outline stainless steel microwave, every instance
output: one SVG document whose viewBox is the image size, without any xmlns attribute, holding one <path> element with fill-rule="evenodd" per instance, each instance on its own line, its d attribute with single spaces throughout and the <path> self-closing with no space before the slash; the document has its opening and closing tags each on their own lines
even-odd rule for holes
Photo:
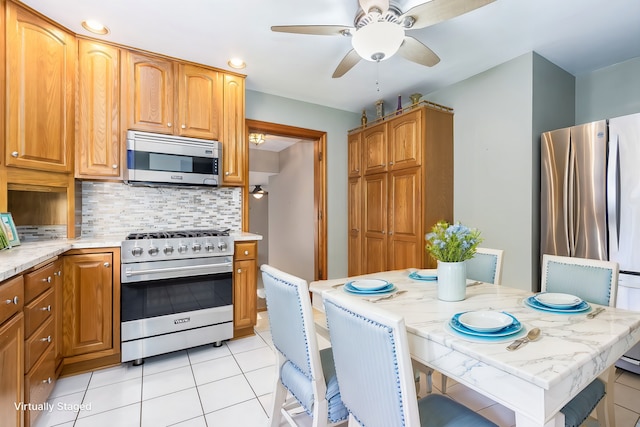
<svg viewBox="0 0 640 427">
<path fill-rule="evenodd" d="M 221 143 L 216 141 L 128 130 L 127 135 L 127 169 L 125 173 L 125 182 L 132 184 L 140 183 L 159 184 L 176 184 L 210 186 L 218 186 L 220 182 Z"/>
</svg>

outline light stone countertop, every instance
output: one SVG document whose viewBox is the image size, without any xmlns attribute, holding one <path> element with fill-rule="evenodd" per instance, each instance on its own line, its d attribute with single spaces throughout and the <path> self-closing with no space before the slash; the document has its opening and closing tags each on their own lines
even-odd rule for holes
<svg viewBox="0 0 640 427">
<path fill-rule="evenodd" d="M 111 236 L 71 239 L 65 239 L 30 242 L 25 242 L 18 246 L 8 249 L 0 251 L 0 282 L 21 273 L 26 270 L 65 252 L 71 249 L 80 249 L 108 247 L 120 247 L 125 236 L 117 235 L 119 236 Z M 256 234 L 244 232 L 234 232 L 229 234 L 237 241 L 241 241 L 262 240 L 262 236 Z"/>
</svg>

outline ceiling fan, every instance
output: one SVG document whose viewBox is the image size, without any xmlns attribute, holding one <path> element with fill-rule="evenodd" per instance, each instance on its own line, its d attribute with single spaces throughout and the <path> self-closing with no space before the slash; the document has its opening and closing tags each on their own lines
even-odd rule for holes
<svg viewBox="0 0 640 427">
<path fill-rule="evenodd" d="M 491 3 L 496 0 L 430 0 L 403 12 L 388 0 L 358 0 L 360 7 L 356 15 L 353 27 L 337 25 L 312 25 L 272 26 L 271 30 L 277 32 L 316 35 L 338 35 L 351 37 L 353 47 L 340 62 L 333 74 L 333 78 L 341 77 L 357 64 L 362 59 L 377 62 L 388 59 L 396 53 L 413 62 L 430 67 L 435 65 L 441 60 L 432 50 L 413 37 L 406 35 L 404 31 L 423 28 L 450 19 Z"/>
</svg>

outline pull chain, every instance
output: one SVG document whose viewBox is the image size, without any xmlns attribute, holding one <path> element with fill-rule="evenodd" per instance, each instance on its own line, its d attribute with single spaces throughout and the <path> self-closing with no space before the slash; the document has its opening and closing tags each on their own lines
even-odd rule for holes
<svg viewBox="0 0 640 427">
<path fill-rule="evenodd" d="M 379 92 L 380 92 L 379 79 L 379 72 L 380 62 L 378 59 L 376 62 L 376 91 Z"/>
</svg>

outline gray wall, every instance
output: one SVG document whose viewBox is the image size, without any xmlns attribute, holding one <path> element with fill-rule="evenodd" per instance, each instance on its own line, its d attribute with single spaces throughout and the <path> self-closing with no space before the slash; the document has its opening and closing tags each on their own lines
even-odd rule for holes
<svg viewBox="0 0 640 427">
<path fill-rule="evenodd" d="M 315 242 L 314 237 L 314 160 L 313 155 L 314 151 L 313 142 L 299 142 L 280 152 L 280 173 L 269 178 L 269 232 L 270 238 L 268 250 L 269 264 L 309 281 L 315 280 L 314 267 Z"/>
<path fill-rule="evenodd" d="M 282 124 L 327 132 L 327 150 L 326 155 L 327 177 L 327 211 L 326 215 L 328 231 L 327 241 L 328 253 L 328 278 L 344 277 L 347 273 L 347 223 L 346 218 L 347 192 L 347 158 L 346 153 L 347 131 L 358 126 L 360 122 L 360 114 L 330 108 L 298 101 L 254 91 L 246 91 L 246 118 L 251 119 Z M 270 204 L 274 203 L 272 197 Z"/>
<path fill-rule="evenodd" d="M 580 124 L 640 112 L 640 57 L 612 65 L 588 74 L 576 77 L 576 124 Z"/>
</svg>

